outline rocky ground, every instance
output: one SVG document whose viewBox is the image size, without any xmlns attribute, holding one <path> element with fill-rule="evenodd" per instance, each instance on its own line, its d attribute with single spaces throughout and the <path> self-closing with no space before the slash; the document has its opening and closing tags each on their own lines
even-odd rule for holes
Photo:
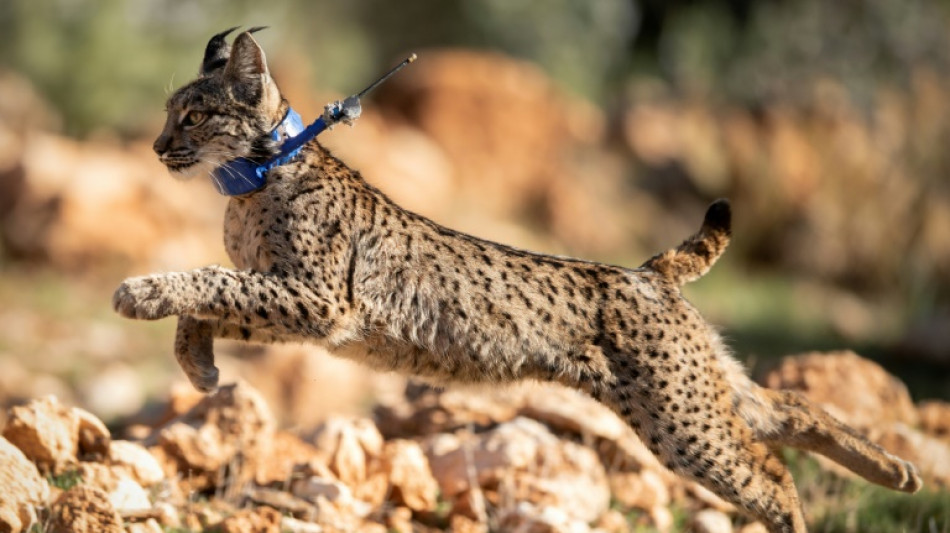
<svg viewBox="0 0 950 533">
<path fill-rule="evenodd" d="M 372 417 L 331 417 L 313 428 L 282 429 L 259 391 L 240 381 L 206 397 L 178 387 L 158 412 L 142 413 L 137 422 L 110 429 L 91 413 L 47 395 L 8 409 L 0 443 L 0 531 L 85 532 L 230 532 L 438 531 L 607 532 L 636 531 L 759 532 L 763 528 L 736 515 L 734 508 L 695 484 L 681 480 L 661 466 L 619 418 L 589 398 L 561 387 L 531 384 L 498 391 L 437 389 L 411 383 L 401 396 L 375 405 Z M 905 386 L 874 363 L 849 352 L 790 356 L 763 379 L 766 386 L 798 389 L 887 448 L 918 464 L 929 488 L 944 492 L 950 484 L 950 403 L 934 402 L 913 405 Z M 950 524 L 950 516 L 929 516 L 941 528 Z M 821 462 L 822 467 L 848 476 L 833 464 Z"/>
</svg>

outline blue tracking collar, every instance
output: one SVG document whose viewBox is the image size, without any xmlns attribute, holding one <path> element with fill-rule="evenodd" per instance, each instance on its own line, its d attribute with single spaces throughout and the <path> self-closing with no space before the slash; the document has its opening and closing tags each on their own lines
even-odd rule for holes
<svg viewBox="0 0 950 533">
<path fill-rule="evenodd" d="M 341 121 L 351 124 L 361 113 L 359 98 L 350 97 L 342 102 L 337 101 L 327 105 L 324 114 L 304 129 L 300 114 L 289 108 L 281 123 L 271 131 L 270 136 L 276 142 L 283 140 L 280 151 L 272 158 L 262 163 L 256 163 L 245 158 L 232 160 L 212 171 L 212 178 L 219 193 L 228 196 L 240 196 L 259 190 L 265 186 L 267 172 L 274 168 L 291 162 L 299 153 L 304 145 L 328 128 Z"/>
</svg>

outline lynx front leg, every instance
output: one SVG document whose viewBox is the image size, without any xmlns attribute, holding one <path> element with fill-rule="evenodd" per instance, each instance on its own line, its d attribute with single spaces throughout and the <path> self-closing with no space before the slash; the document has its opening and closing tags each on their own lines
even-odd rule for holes
<svg viewBox="0 0 950 533">
<path fill-rule="evenodd" d="M 179 364 L 195 388 L 202 392 L 207 393 L 213 392 L 217 388 L 219 377 L 219 370 L 214 364 L 213 339 L 213 328 L 209 322 L 188 316 L 181 316 L 178 323 L 175 342 L 175 356 Z"/>
<path fill-rule="evenodd" d="M 256 330 L 217 320 L 204 320 L 185 315 L 179 317 L 175 342 L 175 357 L 184 372 L 195 388 L 202 392 L 211 393 L 218 387 L 219 372 L 214 363 L 213 338 L 223 338 L 264 342 L 273 342 L 282 340 L 275 335 L 266 331 Z"/>
<path fill-rule="evenodd" d="M 328 291 L 323 295 L 296 279 L 275 274 L 249 271 L 236 271 L 215 266 L 189 271 L 131 278 L 122 283 L 113 296 L 113 307 L 122 315 L 131 318 L 154 320 L 173 315 L 187 315 L 203 319 L 217 319 L 251 329 L 264 329 L 282 335 L 321 338 L 328 335 L 340 315 L 341 309 L 338 303 L 330 300 Z"/>
</svg>

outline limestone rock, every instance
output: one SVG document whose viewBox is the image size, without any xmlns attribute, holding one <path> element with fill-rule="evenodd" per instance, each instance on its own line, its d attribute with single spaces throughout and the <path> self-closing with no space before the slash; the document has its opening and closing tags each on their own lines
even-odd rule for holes
<svg viewBox="0 0 950 533">
<path fill-rule="evenodd" d="M 645 470 L 641 472 L 612 472 L 608 474 L 612 496 L 619 502 L 628 507 L 645 510 L 649 510 L 657 506 L 667 506 L 670 501 L 670 495 L 666 484 L 655 470 Z"/>
<path fill-rule="evenodd" d="M 595 520 L 607 507 L 610 496 L 605 472 L 596 454 L 588 448 L 556 438 L 544 425 L 528 418 L 517 418 L 485 433 L 464 438 L 451 434 L 441 434 L 428 438 L 424 445 L 434 477 L 438 482 L 443 496 L 454 497 L 469 489 L 472 480 L 482 487 L 503 485 L 505 493 L 499 497 L 551 507 L 566 509 L 572 519 L 588 522 Z"/>
<path fill-rule="evenodd" d="M 408 437 L 448 432 L 471 427 L 486 427 L 509 421 L 520 415 L 540 421 L 551 427 L 555 433 L 576 435 L 596 449 L 602 457 L 602 462 L 618 469 L 662 468 L 657 460 L 642 443 L 633 430 L 608 408 L 586 395 L 559 385 L 527 383 L 500 389 L 483 390 L 456 389 L 438 390 L 423 384 L 411 383 L 406 391 L 407 403 L 392 403 L 380 406 L 376 413 L 380 429 L 388 437 Z"/>
<path fill-rule="evenodd" d="M 502 510 L 499 517 L 499 523 L 502 530 L 507 531 L 516 531 L 530 533 L 588 533 L 590 529 L 586 522 L 572 518 L 566 509 L 552 506 L 535 506 L 528 502 L 519 502 L 515 507 Z"/>
<path fill-rule="evenodd" d="M 273 437 L 271 445 L 271 454 L 263 459 L 263 463 L 257 474 L 257 484 L 262 485 L 284 481 L 291 478 L 295 471 L 305 466 L 314 470 L 326 465 L 328 461 L 326 454 L 311 444 L 304 441 L 295 434 L 285 431 L 277 431 Z M 323 476 L 324 471 L 319 472 L 312 472 Z M 325 473 L 329 473 L 328 465 Z"/>
<path fill-rule="evenodd" d="M 282 533 L 281 525 L 282 519 L 280 513 L 274 509 L 267 507 L 259 507 L 255 509 L 247 509 L 241 510 L 225 519 L 210 530 L 216 533 Z"/>
<path fill-rule="evenodd" d="M 152 504 L 146 491 L 135 481 L 129 478 L 122 478 L 117 483 L 115 489 L 109 492 L 109 498 L 115 509 L 121 513 L 147 510 L 151 508 Z"/>
<path fill-rule="evenodd" d="M 83 460 L 101 460 L 107 456 L 111 442 L 111 435 L 107 427 L 98 417 L 83 409 L 73 406 L 70 413 L 78 419 L 78 450 L 79 458 Z"/>
<path fill-rule="evenodd" d="M 918 413 L 921 430 L 934 437 L 950 442 L 950 403 L 939 401 L 929 401 L 921 403 L 918 407 Z"/>
<path fill-rule="evenodd" d="M 157 446 L 167 458 L 175 463 L 178 471 L 185 478 L 182 482 L 189 489 L 203 489 L 215 486 L 219 481 L 219 474 L 226 466 L 231 477 L 224 482 L 236 487 L 254 478 L 264 460 L 270 453 L 271 441 L 274 431 L 274 421 L 266 405 L 258 393 L 243 382 L 222 387 L 215 393 L 206 397 L 183 415 L 155 431 L 146 442 Z"/>
<path fill-rule="evenodd" d="M 110 442 L 108 460 L 111 465 L 125 467 L 133 479 L 144 487 L 149 487 L 165 479 L 164 473 L 159 463 L 142 445 L 128 441 L 119 440 Z"/>
<path fill-rule="evenodd" d="M 727 515 L 719 511 L 708 509 L 697 512 L 692 518 L 691 523 L 694 533 L 733 533 L 732 521 Z"/>
<path fill-rule="evenodd" d="M 383 468 L 391 488 L 391 498 L 396 504 L 404 505 L 411 510 L 422 511 L 433 510 L 437 503 L 438 484 L 432 475 L 427 458 L 420 445 L 414 441 L 402 440 L 394 440 L 386 443 L 383 452 Z"/>
<path fill-rule="evenodd" d="M 315 447 L 326 454 L 331 471 L 341 481 L 355 490 L 365 483 L 374 472 L 383 448 L 383 438 L 373 422 L 363 418 L 331 417 L 319 427 L 310 437 Z"/>
<path fill-rule="evenodd" d="M 159 523 L 154 519 L 149 519 L 144 521 L 130 524 L 126 526 L 125 533 L 164 533 L 165 531 Z"/>
<path fill-rule="evenodd" d="M 70 408 L 61 404 L 55 396 L 49 396 L 34 400 L 25 405 L 13 407 L 9 410 L 7 423 L 3 431 L 3 436 L 17 447 L 43 472 L 53 472 L 58 471 L 77 461 L 78 445 L 79 419 Z"/>
<path fill-rule="evenodd" d="M 0 485 L 3 496 L 0 500 L 0 531 L 7 532 L 26 531 L 36 520 L 35 507 L 45 504 L 49 496 L 49 487 L 45 479 L 41 476 L 36 467 L 17 447 L 4 438 L 0 436 Z"/>
<path fill-rule="evenodd" d="M 625 516 L 620 512 L 614 509 L 610 509 L 603 514 L 597 521 L 595 525 L 598 531 L 602 531 L 606 533 L 627 533 L 631 530 L 629 524 Z"/>
<path fill-rule="evenodd" d="M 489 530 L 487 525 L 481 522 L 463 515 L 455 514 L 450 518 L 450 528 L 453 533 L 488 533 Z"/>
<path fill-rule="evenodd" d="M 123 533 L 122 521 L 118 513 L 109 500 L 108 494 L 100 489 L 86 485 L 77 485 L 61 494 L 52 507 L 50 513 L 49 533 Z"/>
<path fill-rule="evenodd" d="M 900 422 L 911 425 L 916 423 L 917 413 L 905 385 L 877 364 L 849 351 L 813 353 L 784 358 L 779 366 L 765 377 L 764 382 L 769 388 L 797 390 L 824 407 L 832 415 L 857 428 L 866 429 L 892 422 Z"/>
<path fill-rule="evenodd" d="M 281 521 L 281 530 L 286 533 L 324 533 L 324 528 L 318 524 L 297 519 L 292 517 L 284 516 Z"/>
<path fill-rule="evenodd" d="M 406 507 L 396 507 L 386 514 L 386 525 L 389 530 L 396 533 L 413 533 L 412 518 L 412 510 Z"/>
</svg>

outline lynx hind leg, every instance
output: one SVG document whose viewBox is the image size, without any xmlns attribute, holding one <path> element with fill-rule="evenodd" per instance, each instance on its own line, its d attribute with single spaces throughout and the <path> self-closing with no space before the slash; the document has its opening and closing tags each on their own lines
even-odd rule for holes
<svg viewBox="0 0 950 533">
<path fill-rule="evenodd" d="M 733 416 L 727 402 L 712 401 L 725 391 L 718 391 L 694 394 L 695 402 L 667 402 L 662 393 L 634 395 L 628 391 L 619 396 L 637 397 L 638 406 L 628 402 L 619 409 L 654 454 L 670 469 L 683 477 L 694 480 L 764 524 L 771 533 L 803 533 L 807 531 L 798 495 L 791 475 L 775 450 L 761 442 L 756 442 L 751 431 Z"/>
<path fill-rule="evenodd" d="M 775 446 L 789 446 L 821 454 L 844 466 L 869 481 L 891 489 L 911 493 L 918 491 L 922 486 L 922 481 L 916 468 L 913 464 L 889 453 L 835 418 L 797 392 L 759 389 L 768 401 L 758 403 L 769 410 L 769 422 L 759 427 L 759 438 Z"/>
<path fill-rule="evenodd" d="M 200 391 L 206 393 L 214 392 L 217 388 L 219 379 L 219 371 L 214 362 L 213 342 L 214 336 L 214 328 L 210 322 L 185 315 L 179 317 L 175 342 L 175 356 L 180 366 L 194 387 Z"/>
</svg>

